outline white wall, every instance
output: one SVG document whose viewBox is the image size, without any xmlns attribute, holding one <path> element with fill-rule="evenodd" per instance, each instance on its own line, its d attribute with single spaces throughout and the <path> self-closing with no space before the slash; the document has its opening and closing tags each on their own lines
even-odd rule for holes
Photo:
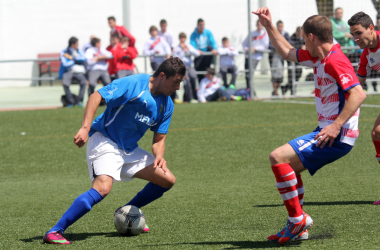
<svg viewBox="0 0 380 250">
<path fill-rule="evenodd" d="M 89 36 L 93 34 L 101 38 L 104 48 L 108 43 L 110 30 L 107 21 L 107 17 L 112 15 L 116 17 L 117 23 L 121 24 L 123 19 L 122 0 L 83 0 L 79 1 L 71 0 L 0 0 L 0 59 L 22 59 L 37 58 L 38 53 L 58 52 L 66 46 L 68 39 L 72 36 L 78 37 L 81 45 L 89 40 Z M 212 31 L 219 45 L 222 37 L 227 36 L 230 40 L 232 45 L 241 50 L 241 44 L 248 32 L 247 15 L 247 0 L 158 0 L 129 0 L 130 6 L 130 32 L 136 37 L 136 46 L 141 54 L 144 41 L 149 38 L 148 30 L 151 25 L 159 26 L 159 21 L 164 18 L 168 23 L 168 27 L 177 37 L 180 32 L 185 32 L 189 38 L 195 27 L 198 18 L 203 18 L 206 24 L 206 28 Z M 283 20 L 285 26 L 285 30 L 292 34 L 297 26 L 301 26 L 306 18 L 317 13 L 315 0 L 268 0 L 267 3 L 272 12 L 273 21 Z M 37 65 L 32 63 L 9 63 L 0 65 L 0 78 L 28 78 L 37 74 Z M 375 19 L 376 13 L 371 0 L 354 1 L 340 0 L 335 0 L 335 7 L 344 7 L 344 20 L 348 20 L 356 12 L 363 10 Z M 31 81 L 0 81 L 0 87 L 9 86 L 29 86 Z M 258 0 L 251 0 L 251 7 L 253 11 L 258 8 Z M 142 59 L 137 59 L 136 63 L 141 72 L 144 68 Z M 237 59 L 239 68 L 243 68 L 243 57 Z M 252 14 L 252 28 L 254 29 L 257 18 Z"/>
</svg>

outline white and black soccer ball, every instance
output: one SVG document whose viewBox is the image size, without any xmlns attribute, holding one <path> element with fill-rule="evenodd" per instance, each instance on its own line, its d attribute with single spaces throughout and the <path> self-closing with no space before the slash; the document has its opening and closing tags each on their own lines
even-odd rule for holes
<svg viewBox="0 0 380 250">
<path fill-rule="evenodd" d="M 120 234 L 128 236 L 136 236 L 142 232 L 145 226 L 145 217 L 142 211 L 138 208 L 134 206 L 128 205 L 125 206 L 120 208 L 115 211 L 114 216 L 114 224 L 116 229 Z"/>
</svg>

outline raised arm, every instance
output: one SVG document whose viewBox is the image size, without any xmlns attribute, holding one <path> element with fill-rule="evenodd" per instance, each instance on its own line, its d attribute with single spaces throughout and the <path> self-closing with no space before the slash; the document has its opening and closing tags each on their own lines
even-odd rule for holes
<svg viewBox="0 0 380 250">
<path fill-rule="evenodd" d="M 271 13 L 267 7 L 262 7 L 264 8 L 260 8 L 256 11 L 251 12 L 259 17 L 260 22 L 266 29 L 270 40 L 273 46 L 276 50 L 281 56 L 284 59 L 296 62 L 298 63 L 297 57 L 296 52 L 297 54 L 297 50 L 280 34 L 272 23 Z"/>
</svg>

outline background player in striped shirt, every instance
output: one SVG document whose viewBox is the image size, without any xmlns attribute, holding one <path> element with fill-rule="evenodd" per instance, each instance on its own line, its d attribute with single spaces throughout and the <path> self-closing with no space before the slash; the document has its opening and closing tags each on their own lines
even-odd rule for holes
<svg viewBox="0 0 380 250">
<path fill-rule="evenodd" d="M 288 222 L 286 227 L 275 235 L 268 237 L 267 241 L 277 241 L 281 244 L 288 243 L 298 238 L 303 239 L 308 239 L 307 228 L 311 226 L 314 221 L 303 210 L 303 186 L 300 173 L 307 169 L 313 176 L 317 170 L 349 153 L 353 146 L 359 134 L 358 128 L 359 108 L 366 96 L 357 78 L 350 62 L 340 49 L 340 44 L 333 45 L 332 24 L 327 17 L 316 15 L 310 17 L 303 23 L 303 34 L 308 50 L 294 49 L 275 28 L 271 21 L 271 13 L 266 6 L 253 13 L 259 16 L 259 20 L 263 24 L 267 31 L 271 42 L 283 59 L 293 61 L 313 68 L 315 83 L 315 97 L 319 126 L 311 133 L 297 138 L 273 151 L 269 157 L 277 183 L 277 187 L 288 211 Z"/>
<path fill-rule="evenodd" d="M 348 23 L 350 27 L 350 31 L 353 36 L 354 40 L 357 44 L 363 50 L 362 54 L 360 58 L 357 74 L 359 80 L 362 85 L 366 82 L 366 78 L 371 75 L 371 70 L 380 71 L 380 31 L 376 31 L 372 20 L 369 15 L 368 15 L 363 12 L 358 12 L 349 19 Z M 374 127 L 371 133 L 372 138 L 376 151 L 376 158 L 380 164 L 380 114 L 375 122 Z M 380 200 L 374 203 L 375 204 L 380 204 Z"/>
</svg>

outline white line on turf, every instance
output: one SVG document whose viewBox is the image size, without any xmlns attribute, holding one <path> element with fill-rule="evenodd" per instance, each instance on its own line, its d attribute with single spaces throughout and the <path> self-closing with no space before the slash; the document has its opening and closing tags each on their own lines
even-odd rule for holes
<svg viewBox="0 0 380 250">
<path fill-rule="evenodd" d="M 313 102 L 302 101 L 286 100 L 264 100 L 263 102 L 284 103 L 289 103 L 300 104 L 304 104 L 315 105 L 315 103 Z M 367 107 L 380 108 L 380 105 L 366 104 L 362 104 L 361 107 Z"/>
</svg>

